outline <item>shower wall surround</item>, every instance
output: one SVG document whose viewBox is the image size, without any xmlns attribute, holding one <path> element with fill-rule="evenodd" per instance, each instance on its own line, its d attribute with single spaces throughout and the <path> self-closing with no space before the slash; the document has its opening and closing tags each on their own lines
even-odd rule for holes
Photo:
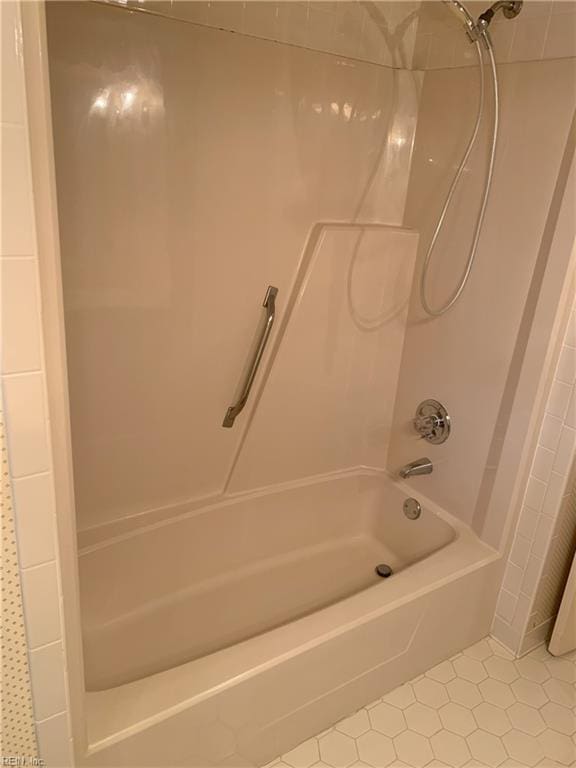
<svg viewBox="0 0 576 768">
<path fill-rule="evenodd" d="M 346 225 L 329 225 L 318 240 L 307 271 L 306 290 L 300 291 L 249 430 L 232 472 L 228 490 L 240 491 L 360 465 L 385 467 L 390 437 L 394 406 L 418 236 L 413 232 L 372 227 L 359 234 L 357 228 Z M 302 385 L 302 372 L 307 383 Z"/>
<path fill-rule="evenodd" d="M 367 463 L 363 435 L 352 441 L 343 424 L 362 423 L 368 441 L 378 441 L 380 464 L 385 460 L 417 236 L 397 229 L 403 221 L 421 75 L 104 4 L 66 2 L 47 5 L 72 421 L 79 531 L 153 510 L 160 516 L 224 491 L 241 447 L 258 471 L 248 470 L 239 458 L 238 484 L 244 488 Z M 249 426 L 258 388 L 232 430 L 221 428 L 223 416 L 234 397 L 262 312 L 262 301 L 268 284 L 278 286 L 278 313 L 272 347 L 287 334 L 274 365 L 273 382 L 260 404 L 277 412 L 269 439 L 301 451 L 291 471 L 272 472 L 270 443 L 260 441 L 260 416 Z M 302 397 L 297 413 L 290 378 L 296 372 Z M 290 343 L 293 322 L 308 344 Z M 315 412 L 328 429 L 316 429 L 305 419 Z M 347 331 L 338 338 L 329 329 L 345 323 Z M 324 227 L 321 222 L 349 222 L 341 228 Z"/>
<path fill-rule="evenodd" d="M 420 0 L 387 0 L 383 2 L 362 2 L 342 0 L 331 0 L 288 2 L 271 2 L 257 0 L 239 1 L 214 0 L 210 2 L 181 0 L 107 0 L 122 6 L 156 13 L 196 24 L 222 29 L 392 67 L 411 68 L 421 3 Z"/>
<path fill-rule="evenodd" d="M 332 53 L 388 66 L 412 69 L 440 69 L 476 65 L 476 56 L 458 21 L 439 0 L 374 2 L 361 0 L 353 1 L 271 2 L 252 0 L 245 2 L 172 0 L 96 0 L 149 11 L 199 24 Z M 508 63 L 572 57 L 576 55 L 576 0 L 525 0 L 522 13 L 512 22 L 497 14 L 490 27 L 497 63 Z M 485 10 L 487 3 L 483 0 L 470 0 L 465 4 L 475 18 Z"/>
<path fill-rule="evenodd" d="M 499 467 L 499 449 L 505 436 L 508 415 L 500 412 L 512 367 L 521 364 L 522 355 L 515 360 L 517 340 L 537 262 L 545 265 L 547 254 L 541 252 L 544 235 L 553 214 L 551 204 L 576 104 L 576 69 L 573 58 L 499 65 L 501 120 L 493 185 L 471 279 L 460 301 L 444 317 L 428 319 L 420 307 L 419 280 L 415 280 L 402 360 L 389 465 L 393 471 L 423 452 L 411 424 L 415 406 L 426 397 L 435 397 L 446 405 L 453 420 L 453 430 L 448 443 L 427 450 L 436 468 L 431 477 L 413 479 L 412 485 L 473 526 L 481 535 L 490 530 L 489 542 L 498 547 L 506 517 L 501 510 L 494 510 L 494 525 L 485 517 L 490 485 Z M 426 71 L 424 80 L 406 212 L 405 224 L 420 232 L 419 261 L 423 258 L 457 164 L 462 156 L 475 119 L 478 91 L 478 73 L 472 67 Z M 487 136 L 479 141 L 447 219 L 432 260 L 430 291 L 433 306 L 441 304 L 453 289 L 467 256 L 486 167 Z M 538 185 L 525 183 L 527 167 L 539 180 Z M 573 228 L 564 247 L 570 252 L 574 236 Z M 489 120 L 481 128 L 485 135 Z M 426 360 L 426 376 L 421 375 Z"/>
<path fill-rule="evenodd" d="M 494 46 L 496 60 L 499 64 L 576 57 L 576 2 L 572 0 L 525 0 L 522 11 L 512 22 L 497 14 L 490 26 L 490 33 Z M 441 69 L 476 65 L 476 55 L 461 29 L 461 25 L 455 17 L 449 17 L 441 3 L 425 0 L 418 11 L 418 23 L 412 65 L 415 69 Z M 487 3 L 483 0 L 472 0 L 465 4 L 475 18 L 486 9 Z"/>
<path fill-rule="evenodd" d="M 449 443 L 434 451 L 435 472 L 416 486 L 481 532 L 485 527 L 486 487 L 494 473 L 494 431 L 571 116 L 576 103 L 573 59 L 499 64 L 502 98 L 501 128 L 493 190 L 470 287 L 451 313 L 431 323 L 421 315 L 416 286 L 404 344 L 402 310 L 381 331 L 364 334 L 381 366 L 363 383 L 362 414 L 352 404 L 360 366 L 342 369 L 357 341 L 351 336 L 325 358 L 319 352 L 326 339 L 304 331 L 308 346 L 290 342 L 287 310 L 307 311 L 300 300 L 288 307 L 310 264 L 338 266 L 333 282 L 316 280 L 327 328 L 340 322 L 337 297 L 350 296 L 350 276 L 367 286 L 381 281 L 376 254 L 390 248 L 392 232 L 374 229 L 356 249 L 353 233 L 311 230 L 318 221 L 362 221 L 415 229 L 424 248 L 472 126 L 477 100 L 477 71 L 467 67 L 420 72 L 384 67 L 273 40 L 292 7 L 309 20 L 322 13 L 323 29 L 335 31 L 340 14 L 374 13 L 376 4 L 97 3 L 50 3 L 48 16 L 61 210 L 74 197 L 75 216 L 64 216 L 61 224 L 79 525 L 83 545 L 142 521 L 157 520 L 222 493 L 365 463 L 397 469 L 421 449 L 409 427 L 416 403 L 431 395 L 446 401 L 457 426 Z M 279 286 L 279 312 L 270 378 L 256 410 L 256 395 L 232 431 L 221 429 L 221 418 L 235 395 L 249 347 L 262 316 L 261 303 L 267 284 Z M 453 273 L 463 267 L 486 161 L 481 140 L 436 251 L 431 284 L 437 300 L 451 290 Z M 412 28 L 415 13 L 424 35 L 453 22 L 441 3 L 411 4 L 377 3 L 396 41 Z M 318 361 L 327 377 L 342 384 L 327 390 L 315 374 L 298 408 L 289 370 L 313 370 Z M 367 412 L 374 418 L 362 439 L 352 439 L 344 423 L 366 425 Z M 528 163 L 543 182 L 536 188 L 521 183 Z M 281 435 L 315 435 L 301 451 Z M 321 47 L 317 38 L 307 32 L 301 46 Z M 387 446 L 398 379 L 391 450 Z M 279 453 L 264 448 L 278 434 Z M 234 330 L 221 323 L 223 305 Z M 213 338 L 218 340 L 217 377 L 213 352 Z M 422 359 L 428 360 L 426 379 L 420 375 Z M 416 153 L 410 166 L 417 119 Z M 313 308 L 308 321 L 318 331 Z M 378 359 L 378 344 L 390 352 Z M 389 299 L 378 296 L 382 313 Z M 471 406 L 481 394 L 483 409 Z M 526 18 L 537 18 L 536 3 Z M 262 416 L 275 411 L 274 424 Z M 238 35 L 215 26 L 243 30 Z M 108 377 L 100 381 L 105 359 Z"/>
</svg>

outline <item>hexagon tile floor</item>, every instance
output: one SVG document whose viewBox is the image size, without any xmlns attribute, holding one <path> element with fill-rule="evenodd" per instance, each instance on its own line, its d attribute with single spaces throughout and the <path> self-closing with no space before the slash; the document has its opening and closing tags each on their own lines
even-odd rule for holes
<svg viewBox="0 0 576 768">
<path fill-rule="evenodd" d="M 439 768 L 446 766 L 457 768 L 528 768 L 534 766 L 576 766 L 576 653 L 560 658 L 552 657 L 543 646 L 518 661 L 494 639 L 487 638 L 393 691 L 269 764 L 269 768 L 364 768 Z"/>
</svg>

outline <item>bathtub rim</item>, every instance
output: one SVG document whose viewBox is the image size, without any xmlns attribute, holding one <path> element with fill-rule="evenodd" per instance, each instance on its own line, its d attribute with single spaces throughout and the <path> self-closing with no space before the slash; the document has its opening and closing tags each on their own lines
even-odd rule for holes
<svg viewBox="0 0 576 768">
<path fill-rule="evenodd" d="M 468 530 L 468 526 L 430 500 L 426 495 L 406 481 L 399 479 L 395 474 L 384 468 L 365 465 L 355 466 L 269 485 L 261 486 L 253 489 L 224 494 L 216 497 L 193 501 L 187 504 L 178 503 L 174 504 L 174 509 L 181 510 L 170 516 L 158 519 L 145 525 L 139 525 L 132 529 L 78 548 L 78 559 L 119 543 L 194 517 L 200 516 L 232 506 L 238 503 L 275 495 L 284 492 L 346 478 L 377 477 L 393 483 L 400 491 L 408 496 L 417 496 L 421 503 L 424 511 L 428 511 L 451 527 L 458 537 L 460 526 Z"/>
<path fill-rule="evenodd" d="M 393 580 L 386 581 L 387 599 L 382 601 L 382 582 L 313 613 L 209 655 L 113 688 L 85 693 L 88 734 L 88 755 L 94 754 L 171 717 L 261 672 L 354 629 L 499 559 L 501 554 L 480 539 L 469 527 L 435 504 L 418 491 L 423 507 L 447 523 L 455 532 L 455 538 L 440 549 L 397 574 Z M 395 480 L 387 471 L 364 467 L 356 470 L 330 474 L 338 476 L 370 476 L 393 482 L 400 491 L 411 495 L 416 492 L 410 484 Z M 250 497 L 254 492 L 241 493 L 242 498 Z M 298 486 L 310 484 L 308 480 L 298 482 Z"/>
</svg>

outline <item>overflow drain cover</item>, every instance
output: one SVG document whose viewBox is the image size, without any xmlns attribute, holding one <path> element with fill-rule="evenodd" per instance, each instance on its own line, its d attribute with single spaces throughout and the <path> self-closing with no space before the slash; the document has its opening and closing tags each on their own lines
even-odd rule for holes
<svg viewBox="0 0 576 768">
<path fill-rule="evenodd" d="M 393 572 L 391 567 L 386 564 L 380 564 L 376 566 L 375 571 L 377 575 L 383 578 L 387 578 L 392 575 Z"/>
</svg>

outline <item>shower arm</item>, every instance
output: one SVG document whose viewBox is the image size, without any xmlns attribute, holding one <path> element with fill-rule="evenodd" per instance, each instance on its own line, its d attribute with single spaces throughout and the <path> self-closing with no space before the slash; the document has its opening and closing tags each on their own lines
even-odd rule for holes
<svg viewBox="0 0 576 768">
<path fill-rule="evenodd" d="M 502 10 L 504 16 L 508 19 L 513 19 L 519 14 L 522 7 L 522 2 L 519 0 L 498 0 L 478 17 L 478 24 L 485 28 L 489 25 L 496 13 L 500 10 Z"/>
</svg>

